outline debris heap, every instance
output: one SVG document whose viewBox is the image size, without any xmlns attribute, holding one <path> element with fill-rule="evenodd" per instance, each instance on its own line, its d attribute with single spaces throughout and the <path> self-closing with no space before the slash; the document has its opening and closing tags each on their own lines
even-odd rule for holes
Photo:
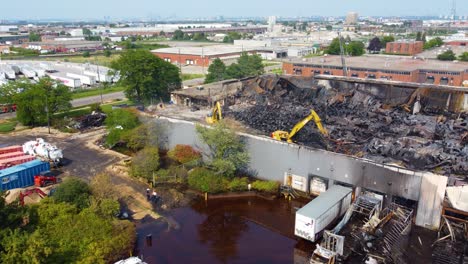
<svg viewBox="0 0 468 264">
<path fill-rule="evenodd" d="M 268 135 L 277 130 L 290 131 L 294 125 L 305 117 L 314 109 L 320 116 L 329 136 L 321 135 L 312 120 L 293 138 L 296 143 L 328 150 L 371 159 L 379 162 L 396 164 L 418 170 L 431 170 L 441 174 L 468 175 L 468 115 L 464 113 L 456 115 L 445 112 L 434 113 L 434 109 L 414 115 L 404 110 L 407 106 L 386 104 L 379 98 L 359 87 L 347 90 L 322 87 L 316 84 L 309 88 L 299 88 L 289 81 L 278 76 L 264 76 L 245 81 L 242 89 L 231 99 L 233 105 L 224 114 Z"/>
</svg>

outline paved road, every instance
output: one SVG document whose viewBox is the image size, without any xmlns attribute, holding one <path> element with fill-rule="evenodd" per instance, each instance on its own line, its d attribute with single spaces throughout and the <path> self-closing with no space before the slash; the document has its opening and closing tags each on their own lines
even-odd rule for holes
<svg viewBox="0 0 468 264">
<path fill-rule="evenodd" d="M 98 96 L 94 96 L 83 98 L 72 100 L 72 106 L 74 107 L 78 107 L 88 105 L 95 103 L 100 103 L 101 99 L 100 95 L 96 95 Z M 123 92 L 116 92 L 114 93 L 104 94 L 103 97 L 103 101 L 106 102 L 118 99 L 124 99 L 126 98 Z M 16 117 L 16 113 L 8 113 L 4 114 L 0 114 L 0 119 L 7 119 Z"/>
<path fill-rule="evenodd" d="M 75 107 L 83 106 L 95 103 L 100 103 L 101 101 L 101 97 L 102 96 L 98 95 L 96 96 L 86 97 L 84 98 L 76 99 L 72 101 L 72 106 Z M 120 99 L 124 99 L 126 98 L 123 92 L 114 92 L 116 93 L 111 93 L 102 95 L 103 99 L 103 102 L 114 101 L 112 100 Z"/>
</svg>

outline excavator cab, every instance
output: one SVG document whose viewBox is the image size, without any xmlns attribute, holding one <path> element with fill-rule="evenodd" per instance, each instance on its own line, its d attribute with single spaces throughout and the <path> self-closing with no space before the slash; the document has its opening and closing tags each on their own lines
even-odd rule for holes
<svg viewBox="0 0 468 264">
<path fill-rule="evenodd" d="M 222 120 L 222 115 L 221 106 L 219 102 L 216 102 L 215 106 L 213 107 L 212 111 L 206 118 L 206 122 L 209 124 L 215 124 Z"/>
<path fill-rule="evenodd" d="M 283 131 L 279 130 L 272 133 L 271 135 L 274 139 L 282 141 L 285 140 L 289 143 L 293 143 L 292 139 L 296 133 L 304 127 L 309 121 L 314 120 L 315 123 L 318 129 L 322 135 L 327 136 L 328 136 L 328 132 L 323 126 L 321 122 L 321 120 L 317 113 L 313 110 L 311 110 L 311 113 L 305 118 L 296 124 L 291 131 L 292 132 Z"/>
</svg>

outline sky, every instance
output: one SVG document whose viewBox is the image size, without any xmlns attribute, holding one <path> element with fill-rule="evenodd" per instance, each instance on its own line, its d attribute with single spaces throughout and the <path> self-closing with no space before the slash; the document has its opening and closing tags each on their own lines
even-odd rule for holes
<svg viewBox="0 0 468 264">
<path fill-rule="evenodd" d="M 172 0 L 166 1 L 154 0 L 34 0 L 3 0 L 0 9 L 0 20 L 5 19 L 35 20 L 42 19 L 102 19 L 106 16 L 111 19 L 130 18 L 138 18 L 147 19 L 175 17 L 180 18 L 192 18 L 224 16 L 229 17 L 264 17 L 273 15 L 287 17 L 304 16 L 345 16 L 347 12 L 354 11 L 363 16 L 403 16 L 446 15 L 450 14 L 452 0 L 329 0 L 325 1 L 311 0 L 195 0 Z M 457 0 L 457 15 L 468 15 L 468 5 L 465 0 Z"/>
</svg>

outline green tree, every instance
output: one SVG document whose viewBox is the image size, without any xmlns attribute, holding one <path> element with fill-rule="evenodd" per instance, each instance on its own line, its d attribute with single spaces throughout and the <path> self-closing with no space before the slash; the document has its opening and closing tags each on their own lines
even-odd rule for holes
<svg viewBox="0 0 468 264">
<path fill-rule="evenodd" d="M 462 61 L 468 61 L 468 52 L 464 52 L 459 56 L 459 60 Z"/>
<path fill-rule="evenodd" d="M 448 50 L 438 55 L 437 58 L 439 60 L 448 61 L 452 61 L 456 59 L 456 56 L 452 50 Z"/>
<path fill-rule="evenodd" d="M 120 78 L 119 83 L 126 87 L 125 93 L 127 98 L 135 100 L 139 102 L 149 102 L 153 98 L 159 98 L 168 99 L 171 91 L 180 87 L 181 83 L 179 68 L 172 64 L 163 60 L 146 50 L 127 50 L 126 52 L 122 53 L 119 59 L 112 61 L 111 67 L 120 73 Z"/>
<path fill-rule="evenodd" d="M 18 81 L 4 89 L 10 89 L 6 92 L 10 95 L 11 100 L 17 105 L 17 117 L 19 121 L 25 125 L 30 126 L 41 125 L 47 122 L 47 109 L 51 117 L 55 113 L 68 111 L 71 107 L 71 101 L 72 97 L 69 88 L 58 82 L 47 77 L 45 77 L 40 79 L 38 83 L 33 83 L 28 80 Z"/>
<path fill-rule="evenodd" d="M 427 50 L 425 49 L 430 49 L 435 47 L 439 47 L 443 45 L 443 40 L 439 37 L 435 37 L 437 38 L 434 38 L 428 41 L 424 44 L 424 49 Z"/>
<path fill-rule="evenodd" d="M 91 30 L 87 28 L 83 28 L 82 31 L 83 35 L 88 36 L 94 35 L 93 34 Z"/>
<path fill-rule="evenodd" d="M 333 29 L 332 25 L 326 25 L 326 29 L 327 31 L 331 31 Z"/>
<path fill-rule="evenodd" d="M 390 42 L 394 42 L 395 41 L 395 37 L 392 35 L 389 36 L 385 36 L 381 38 L 382 49 L 383 48 L 385 49 L 386 48 L 386 44 Z"/>
<path fill-rule="evenodd" d="M 109 50 L 108 49 L 104 50 L 104 56 L 106 57 L 110 57 L 112 54 L 113 53 Z"/>
<path fill-rule="evenodd" d="M 350 43 L 346 45 L 346 49 L 348 54 L 352 56 L 360 56 L 364 54 L 365 52 L 364 48 L 365 48 L 364 44 L 362 42 L 358 41 L 351 41 Z"/>
<path fill-rule="evenodd" d="M 326 51 L 327 54 L 338 55 L 340 55 L 341 54 L 340 49 L 340 42 L 339 38 L 334 38 L 330 44 Z"/>
<path fill-rule="evenodd" d="M 183 40 L 185 39 L 185 35 L 187 35 L 181 30 L 179 29 L 175 31 L 174 30 L 173 37 L 172 39 L 175 40 Z"/>
<path fill-rule="evenodd" d="M 235 39 L 236 40 L 241 39 L 242 37 L 242 35 L 240 33 L 236 32 L 230 32 L 224 37 L 223 42 L 226 43 L 233 43 Z"/>
<path fill-rule="evenodd" d="M 208 146 L 210 151 L 204 154 L 210 158 L 210 165 L 217 173 L 228 177 L 233 176 L 236 170 L 241 170 L 246 168 L 249 161 L 249 156 L 245 148 L 245 144 L 237 134 L 233 130 L 228 128 L 222 121 L 213 127 L 209 128 L 197 125 L 196 129 L 197 133 L 203 142 Z"/>
<path fill-rule="evenodd" d="M 422 41 L 422 33 L 418 31 L 416 35 L 416 39 L 414 40 L 418 41 Z"/>
<path fill-rule="evenodd" d="M 34 33 L 36 32 L 30 32 L 29 35 L 29 40 L 30 42 L 34 42 L 41 41 L 41 37 L 40 34 Z"/>
<path fill-rule="evenodd" d="M 237 59 L 237 63 L 234 63 L 227 67 L 226 72 L 225 78 L 228 79 L 233 78 L 237 79 L 242 78 L 249 76 L 255 76 L 260 75 L 264 73 L 264 66 L 262 62 L 262 58 L 258 55 L 249 55 L 245 52 Z"/>
<path fill-rule="evenodd" d="M 208 74 L 207 74 L 205 79 L 205 83 L 210 83 L 224 80 L 226 72 L 226 67 L 224 63 L 218 58 L 216 58 L 208 68 Z"/>
<path fill-rule="evenodd" d="M 159 152 L 157 147 L 147 147 L 142 150 L 138 152 L 132 160 L 131 170 L 131 174 L 136 177 L 140 177 L 148 180 L 149 181 L 152 179 L 152 175 L 158 170 L 160 164 L 159 161 Z"/>
<path fill-rule="evenodd" d="M 66 178 L 56 189 L 56 191 L 53 196 L 53 199 L 58 202 L 62 202 L 69 203 L 75 206 L 80 209 L 83 209 L 89 207 L 90 203 L 89 197 L 91 193 L 91 190 L 87 183 L 77 178 Z"/>
<path fill-rule="evenodd" d="M 90 57 L 90 52 L 89 51 L 85 51 L 84 53 L 83 51 L 83 57 L 87 58 Z"/>
</svg>

